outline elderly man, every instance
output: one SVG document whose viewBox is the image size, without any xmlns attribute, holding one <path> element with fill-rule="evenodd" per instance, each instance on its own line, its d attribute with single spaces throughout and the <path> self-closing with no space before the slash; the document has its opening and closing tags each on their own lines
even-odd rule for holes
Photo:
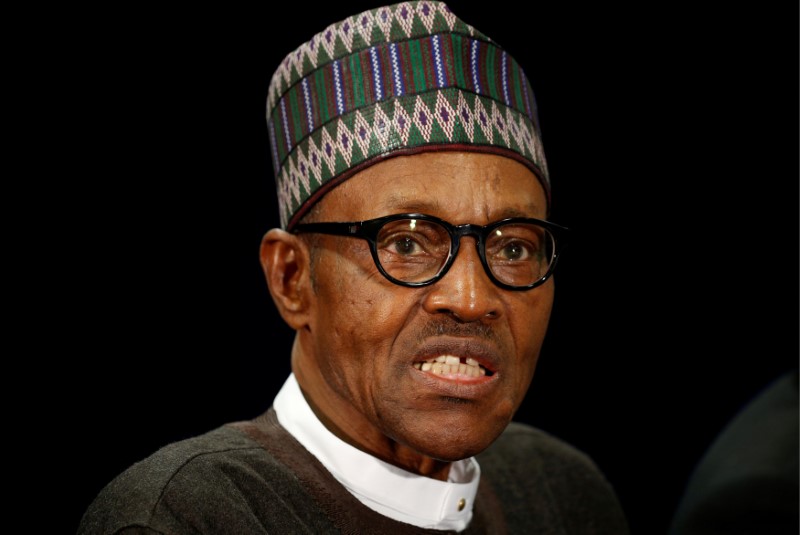
<svg viewBox="0 0 800 535">
<path fill-rule="evenodd" d="M 127 470 L 104 489 L 84 516 L 80 533 L 428 533 L 432 532 L 626 534 L 626 521 L 611 486 L 588 457 L 552 436 L 512 420 L 532 380 L 554 299 L 553 273 L 567 230 L 547 220 L 550 188 L 530 84 L 514 58 L 438 2 L 407 2 L 364 12 L 332 25 L 287 56 L 274 75 L 269 89 L 267 117 L 283 228 L 270 230 L 262 240 L 261 259 L 271 295 L 283 319 L 297 332 L 291 356 L 293 372 L 266 413 L 253 421 L 232 423 L 195 438 L 172 444 Z"/>
</svg>

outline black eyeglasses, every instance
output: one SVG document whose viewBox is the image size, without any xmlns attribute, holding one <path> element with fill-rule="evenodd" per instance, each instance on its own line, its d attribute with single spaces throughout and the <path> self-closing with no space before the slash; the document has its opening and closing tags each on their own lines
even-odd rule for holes
<svg viewBox="0 0 800 535">
<path fill-rule="evenodd" d="M 486 226 L 467 224 L 457 226 L 433 216 L 422 214 L 398 214 L 360 222 L 329 222 L 298 224 L 292 231 L 296 233 L 317 233 L 357 237 L 368 241 L 374 261 L 379 271 L 391 282 L 405 287 L 418 287 L 431 284 L 442 278 L 452 265 L 458 253 L 461 236 L 475 236 L 478 254 L 489 278 L 499 287 L 510 290 L 527 290 L 543 284 L 553 273 L 560 253 L 566 244 L 567 228 L 547 221 L 530 218 L 509 218 L 494 222 Z"/>
</svg>

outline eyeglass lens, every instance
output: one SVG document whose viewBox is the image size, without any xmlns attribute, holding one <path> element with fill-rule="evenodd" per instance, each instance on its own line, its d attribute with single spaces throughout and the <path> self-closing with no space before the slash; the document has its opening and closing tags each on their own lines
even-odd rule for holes
<svg viewBox="0 0 800 535">
<path fill-rule="evenodd" d="M 387 222 L 378 233 L 376 242 L 379 262 L 388 275 L 402 282 L 421 283 L 434 279 L 446 265 L 451 249 L 452 240 L 447 228 L 434 221 L 415 219 L 401 219 Z M 484 246 L 486 263 L 494 276 L 504 284 L 520 287 L 530 285 L 544 276 L 547 272 L 553 259 L 554 239 L 548 230 L 535 224 L 512 222 L 493 228 L 486 238 Z"/>
</svg>

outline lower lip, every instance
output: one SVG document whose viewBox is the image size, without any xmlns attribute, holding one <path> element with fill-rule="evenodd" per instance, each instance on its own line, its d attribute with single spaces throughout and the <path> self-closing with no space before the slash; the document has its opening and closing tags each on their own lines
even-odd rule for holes
<svg viewBox="0 0 800 535">
<path fill-rule="evenodd" d="M 476 399 L 486 394 L 493 386 L 498 378 L 498 373 L 476 377 L 452 374 L 435 374 L 428 371 L 421 371 L 411 366 L 412 375 L 415 380 L 445 396 L 464 399 Z"/>
</svg>

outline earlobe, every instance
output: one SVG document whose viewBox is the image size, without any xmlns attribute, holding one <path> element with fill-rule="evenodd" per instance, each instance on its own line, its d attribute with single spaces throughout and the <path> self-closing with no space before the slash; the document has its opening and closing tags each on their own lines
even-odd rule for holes
<svg viewBox="0 0 800 535">
<path fill-rule="evenodd" d="M 260 259 L 270 293 L 280 314 L 290 327 L 297 330 L 307 325 L 308 321 L 307 313 L 310 297 L 310 267 L 308 250 L 296 236 L 280 229 L 272 229 L 265 234 L 262 240 L 260 250 Z"/>
</svg>

